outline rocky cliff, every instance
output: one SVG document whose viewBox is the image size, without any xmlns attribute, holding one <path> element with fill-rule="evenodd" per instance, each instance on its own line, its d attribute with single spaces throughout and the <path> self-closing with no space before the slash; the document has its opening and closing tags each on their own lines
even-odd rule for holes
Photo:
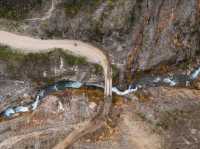
<svg viewBox="0 0 200 149">
<path fill-rule="evenodd" d="M 199 0 L 193 0 L 141 0 L 88 0 L 84 1 L 76 0 L 58 0 L 56 6 L 56 8 L 49 20 L 41 21 L 27 21 L 22 20 L 21 28 L 30 34 L 39 36 L 42 38 L 66 38 L 77 39 L 90 42 L 94 44 L 102 47 L 109 52 L 115 63 L 124 65 L 128 64 L 129 68 L 133 71 L 140 70 L 147 70 L 160 64 L 177 63 L 190 58 L 199 53 Z M 37 0 L 28 0 L 31 2 L 25 4 L 23 0 L 15 2 L 18 5 L 12 5 L 12 1 L 5 0 L 0 3 L 1 10 L 4 10 L 6 6 L 10 11 L 7 15 L 16 13 L 15 9 L 22 8 L 18 14 L 26 13 L 25 18 L 30 17 L 35 18 L 44 15 L 44 10 L 50 8 L 51 1 L 46 2 Z M 5 13 L 2 13 L 1 17 L 7 18 Z M 32 11 L 27 14 L 27 8 Z M 7 16 L 9 19 L 14 17 Z"/>
</svg>

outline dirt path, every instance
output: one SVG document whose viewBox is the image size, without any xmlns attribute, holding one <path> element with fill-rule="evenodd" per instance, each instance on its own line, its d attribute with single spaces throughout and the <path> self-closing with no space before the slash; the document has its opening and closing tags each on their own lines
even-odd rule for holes
<svg viewBox="0 0 200 149">
<path fill-rule="evenodd" d="M 24 141 L 35 138 L 39 138 L 42 135 L 54 133 L 57 133 L 61 131 L 68 131 L 69 128 L 74 126 L 68 126 L 68 128 L 66 128 L 66 126 L 62 124 L 55 124 L 55 126 L 44 128 L 40 130 L 34 130 L 31 132 L 29 132 L 27 133 L 14 136 L 11 136 L 7 139 L 1 142 L 0 143 L 0 149 L 9 149 L 14 147 L 15 145 L 16 144 L 22 141 Z"/>
<path fill-rule="evenodd" d="M 144 122 L 136 121 L 130 121 L 129 117 L 127 116 L 125 117 L 124 118 L 124 127 L 131 143 L 135 145 L 137 149 L 161 149 L 161 145 L 159 144 L 160 142 L 159 138 L 155 134 L 151 134 L 147 128 Z"/>
<path fill-rule="evenodd" d="M 123 115 L 122 113 L 122 121 L 120 124 L 121 130 L 124 135 L 125 135 L 128 142 L 134 146 L 134 148 L 139 149 L 161 149 L 162 147 L 162 141 L 160 136 L 153 132 L 147 123 L 143 121 L 136 115 L 129 111 L 128 114 L 126 111 Z"/>
<path fill-rule="evenodd" d="M 32 53 L 47 52 L 52 50 L 56 48 L 60 48 L 67 52 L 69 52 L 73 54 L 73 55 L 80 56 L 87 58 L 88 61 L 94 63 L 99 64 L 103 67 L 105 78 L 105 95 L 108 96 L 108 95 L 112 95 L 112 90 L 111 92 L 112 87 L 112 83 L 111 70 L 110 63 L 108 57 L 102 50 L 95 47 L 89 44 L 74 40 L 45 40 L 37 39 L 30 37 L 19 35 L 4 31 L 0 31 L 0 44 L 7 45 L 16 50 L 25 53 Z"/>
<path fill-rule="evenodd" d="M 28 21 L 43 21 L 48 19 L 51 18 L 52 15 L 54 10 L 55 10 L 56 5 L 57 1 L 58 0 L 52 0 L 52 3 L 50 8 L 43 17 L 39 18 L 37 18 L 25 19 Z"/>
</svg>

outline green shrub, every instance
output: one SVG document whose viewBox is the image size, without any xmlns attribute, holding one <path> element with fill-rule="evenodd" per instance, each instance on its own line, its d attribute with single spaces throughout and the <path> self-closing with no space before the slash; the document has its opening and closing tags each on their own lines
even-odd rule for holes
<svg viewBox="0 0 200 149">
<path fill-rule="evenodd" d="M 95 9 L 95 7 L 103 0 L 69 0 L 64 3 L 64 7 L 66 14 L 66 15 L 73 16 L 77 14 L 81 9 L 86 12 L 90 12 Z"/>
<path fill-rule="evenodd" d="M 118 79 L 119 75 L 119 71 L 117 67 L 115 66 L 117 65 L 112 65 L 112 77 L 114 81 Z"/>
<path fill-rule="evenodd" d="M 19 52 L 14 51 L 8 47 L 6 46 L 0 46 L 0 59 L 3 60 L 12 60 L 19 61 L 23 59 L 24 58 L 24 54 L 23 54 Z"/>
</svg>

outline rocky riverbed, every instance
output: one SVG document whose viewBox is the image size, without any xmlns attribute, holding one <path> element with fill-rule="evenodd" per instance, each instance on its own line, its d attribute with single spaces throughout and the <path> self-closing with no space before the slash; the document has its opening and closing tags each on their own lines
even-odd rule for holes
<svg viewBox="0 0 200 149">
<path fill-rule="evenodd" d="M 198 61 L 188 64 L 195 69 L 188 69 L 184 67 L 177 66 L 168 70 L 169 72 L 163 75 L 159 74 L 147 74 L 136 79 L 130 86 L 135 90 L 126 94 L 113 86 L 113 104 L 109 118 L 104 127 L 96 132 L 87 135 L 71 146 L 71 148 L 87 148 L 96 149 L 109 148 L 118 149 L 122 148 L 151 149 L 176 149 L 181 146 L 181 148 L 186 149 L 191 148 L 198 149 L 199 143 L 199 123 L 198 119 L 200 98 L 199 100 L 199 72 Z M 41 77 L 41 81 L 33 80 L 22 81 L 12 79 L 12 72 L 8 72 L 7 76 L 2 76 L 0 91 L 1 95 L 0 107 L 1 113 L 10 107 L 19 107 L 23 110 L 22 105 L 29 105 L 36 102 L 36 96 L 45 88 L 46 94 L 34 110 L 13 113 L 13 117 L 1 117 L 0 128 L 1 133 L 0 142 L 0 148 L 51 148 L 63 139 L 76 127 L 78 123 L 91 118 L 98 112 L 98 105 L 102 103 L 104 97 L 103 92 L 103 86 L 97 83 L 87 82 L 82 89 L 82 84 L 76 81 L 71 83 L 62 81 L 56 83 L 48 82 L 45 83 L 45 79 Z M 188 78 L 192 80 L 188 86 L 186 82 Z M 164 80 L 170 77 L 170 82 Z M 8 63 L 4 60 L 4 66 Z M 50 84 L 43 88 L 44 84 Z M 170 83 L 175 82 L 175 84 Z"/>
</svg>

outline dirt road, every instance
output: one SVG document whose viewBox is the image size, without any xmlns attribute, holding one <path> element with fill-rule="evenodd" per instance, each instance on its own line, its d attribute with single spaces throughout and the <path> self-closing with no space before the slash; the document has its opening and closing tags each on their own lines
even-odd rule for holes
<svg viewBox="0 0 200 149">
<path fill-rule="evenodd" d="M 37 39 L 30 37 L 19 35 L 12 33 L 4 31 L 0 31 L 0 44 L 6 45 L 10 47 L 15 50 L 25 53 L 32 53 L 47 52 L 52 50 L 56 48 L 60 48 L 64 51 L 69 52 L 74 55 L 76 56 L 80 56 L 84 57 L 90 62 L 94 63 L 99 64 L 103 67 L 105 79 L 105 96 L 111 96 L 112 94 L 112 76 L 111 68 L 109 60 L 107 56 L 102 50 L 95 47 L 89 44 L 74 40 L 47 40 Z"/>
<path fill-rule="evenodd" d="M 69 52 L 74 55 L 76 56 L 80 56 L 85 57 L 88 61 L 93 63 L 100 64 L 103 68 L 105 80 L 105 90 L 104 88 L 105 102 L 103 106 L 102 104 L 101 110 L 94 119 L 91 119 L 87 121 L 81 123 L 77 125 L 82 127 L 79 127 L 73 131 L 62 141 L 57 145 L 56 144 L 55 149 L 59 149 L 68 147 L 81 137 L 88 133 L 93 132 L 98 129 L 102 127 L 104 124 L 105 119 L 108 114 L 109 113 L 112 101 L 112 72 L 111 67 L 108 56 L 100 49 L 97 48 L 89 44 L 81 42 L 82 41 L 68 40 L 47 40 L 37 39 L 30 37 L 19 35 L 12 33 L 4 31 L 0 31 L 0 44 L 9 46 L 10 47 L 14 50 L 24 53 L 33 53 L 46 52 L 56 49 L 54 48 L 59 48 L 63 49 L 63 51 Z"/>
</svg>

